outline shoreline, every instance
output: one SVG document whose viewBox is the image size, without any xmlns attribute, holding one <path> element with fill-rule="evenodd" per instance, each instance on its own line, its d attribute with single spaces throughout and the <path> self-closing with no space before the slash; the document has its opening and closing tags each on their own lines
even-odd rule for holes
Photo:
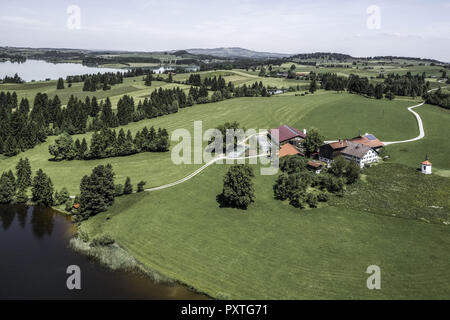
<svg viewBox="0 0 450 320">
<path fill-rule="evenodd" d="M 69 241 L 69 248 L 74 251 L 94 260 L 101 265 L 113 271 L 120 271 L 133 273 L 147 277 L 156 283 L 160 283 L 172 286 L 182 286 L 196 294 L 204 296 L 207 299 L 216 299 L 208 294 L 199 290 L 195 287 L 187 284 L 174 278 L 169 277 L 157 270 L 149 268 L 143 264 L 119 244 L 115 240 L 113 244 L 107 245 L 92 245 L 92 241 L 83 241 L 86 239 L 81 239 L 79 225 L 71 221 L 76 227 L 76 231 Z M 56 211 L 61 212 L 61 210 L 57 210 Z"/>
</svg>

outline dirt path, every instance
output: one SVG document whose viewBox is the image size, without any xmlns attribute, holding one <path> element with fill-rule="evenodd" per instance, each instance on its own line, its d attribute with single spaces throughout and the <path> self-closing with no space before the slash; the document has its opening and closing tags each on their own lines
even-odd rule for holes
<svg viewBox="0 0 450 320">
<path fill-rule="evenodd" d="M 423 122 L 419 114 L 413 110 L 413 109 L 421 106 L 425 104 L 425 100 L 419 104 L 409 107 L 408 106 L 408 111 L 410 111 L 416 118 L 419 129 L 419 135 L 416 137 L 411 139 L 405 140 L 387 142 L 383 142 L 384 145 L 390 145 L 394 144 L 407 143 L 417 141 L 422 139 L 425 137 L 425 133 L 423 125 Z M 439 89 L 437 88 L 433 88 L 435 89 L 428 90 L 428 93 Z M 442 83 L 443 80 L 439 80 L 438 82 Z"/>
<path fill-rule="evenodd" d="M 265 154 L 258 155 L 243 157 L 218 156 L 207 163 L 192 173 L 185 177 L 171 183 L 143 190 L 146 192 L 150 192 L 164 189 L 169 188 L 187 181 L 191 179 L 213 164 L 220 160 L 240 160 L 247 159 L 256 158 L 264 156 L 268 156 Z M 252 135 L 243 140 L 238 146 L 243 146 L 251 137 L 256 136 L 267 134 L 267 132 L 263 132 L 255 135 Z"/>
</svg>

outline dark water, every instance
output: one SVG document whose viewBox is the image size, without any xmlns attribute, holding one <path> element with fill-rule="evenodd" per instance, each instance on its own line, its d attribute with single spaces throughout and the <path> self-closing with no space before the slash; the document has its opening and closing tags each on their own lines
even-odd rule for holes
<svg viewBox="0 0 450 320">
<path fill-rule="evenodd" d="M 205 299 L 205 297 L 194 293 L 183 286 L 159 284 L 144 276 L 123 272 L 111 271 L 68 248 L 69 241 L 74 232 L 73 226 L 68 218 L 49 208 L 20 206 L 0 206 L 0 299 Z M 81 270 L 81 290 L 68 290 L 66 286 L 67 277 L 66 270 L 69 265 L 78 265 Z"/>
<path fill-rule="evenodd" d="M 55 80 L 61 77 L 65 79 L 68 75 L 75 75 L 112 72 L 116 72 L 118 71 L 123 72 L 127 70 L 121 69 L 89 67 L 76 63 L 52 63 L 40 60 L 28 60 L 23 63 L 11 63 L 10 61 L 0 62 L 0 78 L 4 78 L 6 75 L 13 76 L 16 72 L 24 81 L 41 80 L 50 79 Z"/>
</svg>

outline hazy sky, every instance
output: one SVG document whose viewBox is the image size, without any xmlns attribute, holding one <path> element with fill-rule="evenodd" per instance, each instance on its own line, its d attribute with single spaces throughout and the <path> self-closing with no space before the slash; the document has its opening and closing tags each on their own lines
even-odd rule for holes
<svg viewBox="0 0 450 320">
<path fill-rule="evenodd" d="M 385 0 L 381 1 L 347 0 L 324 1 L 316 0 L 220 0 L 141 0 L 111 1 L 95 0 L 11 1 L 1 0 L 0 23 L 0 46 L 59 47 L 75 48 L 153 51 L 202 47 L 206 48 L 238 46 L 254 50 L 288 53 L 303 53 L 319 51 L 328 51 L 346 53 L 357 56 L 396 55 L 434 58 L 450 62 L 450 0 L 421 1 Z M 66 12 L 71 4 L 80 7 L 80 29 L 70 29 L 66 24 L 71 15 Z M 371 5 L 379 7 L 379 18 L 376 10 L 367 12 Z M 74 26 L 74 19 L 69 20 Z"/>
</svg>

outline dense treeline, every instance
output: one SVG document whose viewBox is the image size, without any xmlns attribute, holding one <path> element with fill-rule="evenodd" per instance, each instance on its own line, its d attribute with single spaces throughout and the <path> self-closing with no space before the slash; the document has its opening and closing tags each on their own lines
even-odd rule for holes
<svg viewBox="0 0 450 320">
<path fill-rule="evenodd" d="M 408 73 L 404 75 L 392 74 L 388 74 L 384 81 L 383 86 L 383 93 L 390 92 L 398 96 L 410 96 L 412 97 L 421 96 L 426 93 L 430 86 L 425 81 L 425 74 L 419 75 L 418 74 L 413 76 L 410 72 L 406 72 Z"/>
<path fill-rule="evenodd" d="M 264 64 L 271 65 L 275 65 L 279 66 L 288 61 L 288 58 L 270 59 L 263 60 L 259 59 L 240 58 L 238 59 L 228 60 L 213 62 L 206 63 L 202 61 L 199 61 L 200 69 L 201 71 L 220 70 L 243 69 L 249 70 L 248 69 L 257 67 L 261 65 L 262 61 L 264 61 Z"/>
<path fill-rule="evenodd" d="M 317 53 L 313 53 L 301 54 L 294 55 L 290 58 L 296 58 L 302 60 L 316 59 L 323 60 L 334 60 L 343 61 L 351 59 L 353 59 L 353 57 L 349 55 L 345 54 L 324 52 L 315 52 Z"/>
<path fill-rule="evenodd" d="M 215 91 L 210 101 L 214 102 L 233 97 L 239 97 L 270 96 L 270 95 L 266 87 L 260 82 L 256 82 L 249 86 L 245 84 L 239 87 L 235 87 L 231 80 L 227 85 L 223 76 L 205 77 L 202 82 L 200 74 L 192 74 L 189 78 L 186 83 L 195 86 L 200 87 L 197 92 L 196 88 L 190 88 L 190 94 L 195 102 L 198 102 L 198 98 L 208 97 L 207 92 L 208 90 Z"/>
<path fill-rule="evenodd" d="M 342 76 L 337 76 L 336 74 L 332 73 L 327 73 L 323 74 L 318 74 L 318 79 L 321 83 L 321 87 L 326 90 L 343 91 L 346 89 L 347 85 L 347 78 L 346 78 Z"/>
<path fill-rule="evenodd" d="M 109 90 L 113 86 L 117 84 L 123 83 L 123 79 L 131 77 L 141 76 L 145 74 L 145 71 L 141 68 L 134 68 L 125 72 L 115 72 L 117 73 L 109 72 L 105 73 L 89 74 L 69 76 L 66 77 L 66 81 L 69 83 L 69 87 L 73 83 L 84 82 L 83 87 L 83 91 L 89 91 L 93 92 L 100 89 Z"/>
<path fill-rule="evenodd" d="M 34 203 L 45 206 L 60 205 L 66 203 L 70 203 L 70 197 L 65 187 L 59 192 L 54 192 L 53 184 L 49 176 L 39 169 L 33 178 L 30 162 L 27 158 L 23 159 L 21 158 L 17 164 L 15 174 L 10 170 L 7 172 L 3 172 L 0 177 L 0 204 L 23 203 L 27 202 L 29 199 L 27 193 L 28 190 L 31 186 L 32 195 L 31 199 Z"/>
<path fill-rule="evenodd" d="M 9 60 L 13 63 L 22 63 L 26 62 L 27 58 L 25 56 L 18 54 L 12 54 L 4 53 L 0 53 L 0 59 L 5 59 Z"/>
<path fill-rule="evenodd" d="M 48 135 L 58 135 L 66 131 L 69 135 L 85 133 L 89 131 L 98 131 L 104 128 L 115 128 L 119 126 L 149 118 L 153 118 L 178 112 L 179 108 L 189 107 L 197 104 L 221 101 L 234 97 L 240 97 L 271 96 L 266 87 L 260 82 L 256 82 L 251 85 L 245 84 L 236 88 L 230 81 L 227 85 L 222 77 L 204 78 L 199 87 L 193 85 L 187 93 L 179 87 L 168 89 L 159 88 L 153 91 L 148 98 L 139 101 L 137 105 L 132 97 L 125 95 L 118 101 L 116 113 L 114 111 L 109 97 L 99 102 L 96 97 L 87 97 L 83 100 L 71 95 L 66 106 L 63 106 L 57 94 L 52 100 L 46 93 L 37 93 L 34 100 L 33 108 L 31 108 L 27 99 L 23 98 L 18 107 L 17 93 L 0 92 L 0 120 L 2 124 L 0 131 L 0 153 L 10 156 L 15 155 L 45 141 Z M 80 81 L 86 76 L 69 77 L 68 81 Z M 59 81 L 59 87 L 63 89 L 63 82 Z M 194 76 L 190 81 L 198 83 Z M 98 81 L 105 80 L 102 74 Z M 106 77 L 111 77 L 115 74 L 107 74 Z M 209 96 L 210 89 L 214 93 Z"/>
<path fill-rule="evenodd" d="M 394 95 L 401 96 L 409 96 L 414 97 L 421 96 L 429 90 L 430 86 L 429 82 L 425 82 L 425 74 L 412 76 L 409 72 L 405 75 L 389 74 L 385 77 L 383 76 L 385 82 L 372 84 L 367 77 L 361 77 L 357 75 L 350 74 L 348 78 L 331 73 L 317 74 L 311 72 L 309 78 L 313 81 L 318 80 L 321 84 L 321 88 L 327 90 L 344 91 L 345 89 L 350 93 L 354 93 L 376 98 L 380 100 L 384 96 L 389 99 L 393 99 Z"/>
<path fill-rule="evenodd" d="M 16 93 L 9 93 L 0 92 L 0 153 L 9 156 L 13 156 L 22 151 L 32 148 L 39 143 L 44 142 L 49 132 L 46 125 L 46 120 L 39 111 L 43 104 L 49 104 L 48 100 L 43 99 L 42 95 L 36 96 L 34 103 L 33 111 L 30 113 L 30 106 L 27 99 L 22 99 L 18 106 Z"/>
<path fill-rule="evenodd" d="M 55 143 L 49 146 L 49 153 L 55 158 L 51 159 L 55 161 L 68 160 L 83 160 L 100 159 L 119 156 L 124 156 L 144 152 L 165 152 L 169 150 L 170 143 L 167 130 L 159 128 L 157 131 L 152 126 L 149 130 L 146 126 L 133 137 L 130 130 L 126 133 L 122 128 L 117 135 L 115 130 L 105 128 L 100 131 L 93 133 L 89 147 L 84 137 L 80 143 L 79 138 L 74 142 L 71 136 L 66 133 L 64 133 L 55 140 Z"/>
<path fill-rule="evenodd" d="M 424 97 L 426 101 L 426 103 L 430 104 L 437 105 L 444 108 L 450 109 L 450 93 L 444 93 L 440 87 L 438 90 L 427 93 L 426 93 Z"/>
<path fill-rule="evenodd" d="M 24 79 L 23 81 L 20 76 L 19 77 L 17 73 L 15 75 L 11 77 L 12 76 L 6 76 L 2 79 L 0 79 L 1 82 L 6 83 L 16 83 L 21 84 L 19 83 L 24 83 Z"/>
</svg>

